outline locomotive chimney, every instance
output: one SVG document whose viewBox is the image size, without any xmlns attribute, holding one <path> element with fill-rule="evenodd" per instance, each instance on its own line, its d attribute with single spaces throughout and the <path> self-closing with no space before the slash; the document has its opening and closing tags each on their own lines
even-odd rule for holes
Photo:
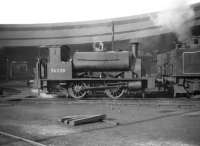
<svg viewBox="0 0 200 146">
<path fill-rule="evenodd" d="M 130 40 L 132 55 L 131 71 L 133 72 L 133 76 L 136 77 L 141 77 L 141 58 L 139 58 L 141 54 L 141 52 L 139 50 L 139 42 L 138 44 L 137 40 L 133 39 L 135 40 Z"/>
</svg>

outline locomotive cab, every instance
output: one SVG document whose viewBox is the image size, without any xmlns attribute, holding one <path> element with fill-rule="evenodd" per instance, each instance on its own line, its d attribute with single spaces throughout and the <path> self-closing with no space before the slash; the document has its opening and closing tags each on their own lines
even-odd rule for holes
<svg viewBox="0 0 200 146">
<path fill-rule="evenodd" d="M 68 80 L 72 78 L 72 64 L 70 54 L 70 48 L 66 46 L 61 46 L 63 47 L 53 47 L 49 48 L 49 60 L 47 68 L 48 71 L 47 75 L 47 79 L 50 80 L 57 80 L 61 81 L 64 80 Z"/>
</svg>

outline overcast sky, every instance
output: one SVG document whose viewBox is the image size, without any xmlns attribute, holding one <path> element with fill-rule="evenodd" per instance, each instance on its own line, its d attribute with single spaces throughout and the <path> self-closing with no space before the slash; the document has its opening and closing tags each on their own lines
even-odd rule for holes
<svg viewBox="0 0 200 146">
<path fill-rule="evenodd" d="M 131 16 L 139 14 L 168 9 L 173 7 L 174 3 L 180 2 L 190 4 L 200 2 L 200 0 L 0 0 L 1 7 L 0 10 L 0 24 L 20 24 L 43 23 L 48 23 L 67 22 L 95 20 L 120 17 L 127 16 Z"/>
</svg>

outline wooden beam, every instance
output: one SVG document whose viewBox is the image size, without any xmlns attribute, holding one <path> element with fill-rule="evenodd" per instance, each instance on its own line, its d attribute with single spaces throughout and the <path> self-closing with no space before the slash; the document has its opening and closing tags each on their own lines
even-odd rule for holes
<svg viewBox="0 0 200 146">
<path fill-rule="evenodd" d="M 69 121 L 69 125 L 74 126 L 85 124 L 97 122 L 103 121 L 106 117 L 106 115 L 105 114 L 101 114 L 99 115 L 91 115 L 84 117 L 76 119 Z"/>
</svg>

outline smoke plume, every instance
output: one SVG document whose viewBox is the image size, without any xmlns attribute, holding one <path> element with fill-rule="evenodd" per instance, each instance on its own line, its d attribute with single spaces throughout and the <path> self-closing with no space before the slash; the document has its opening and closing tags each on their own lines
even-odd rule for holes
<svg viewBox="0 0 200 146">
<path fill-rule="evenodd" d="M 151 18 L 153 18 L 153 22 L 157 25 L 164 27 L 164 28 L 173 32 L 176 34 L 179 41 L 184 41 L 190 38 L 191 36 L 191 27 L 193 24 L 194 15 L 195 15 L 194 11 L 190 5 L 188 4 L 187 4 L 186 0 L 176 0 L 170 7 L 168 10 L 158 13 L 157 17 Z"/>
</svg>

